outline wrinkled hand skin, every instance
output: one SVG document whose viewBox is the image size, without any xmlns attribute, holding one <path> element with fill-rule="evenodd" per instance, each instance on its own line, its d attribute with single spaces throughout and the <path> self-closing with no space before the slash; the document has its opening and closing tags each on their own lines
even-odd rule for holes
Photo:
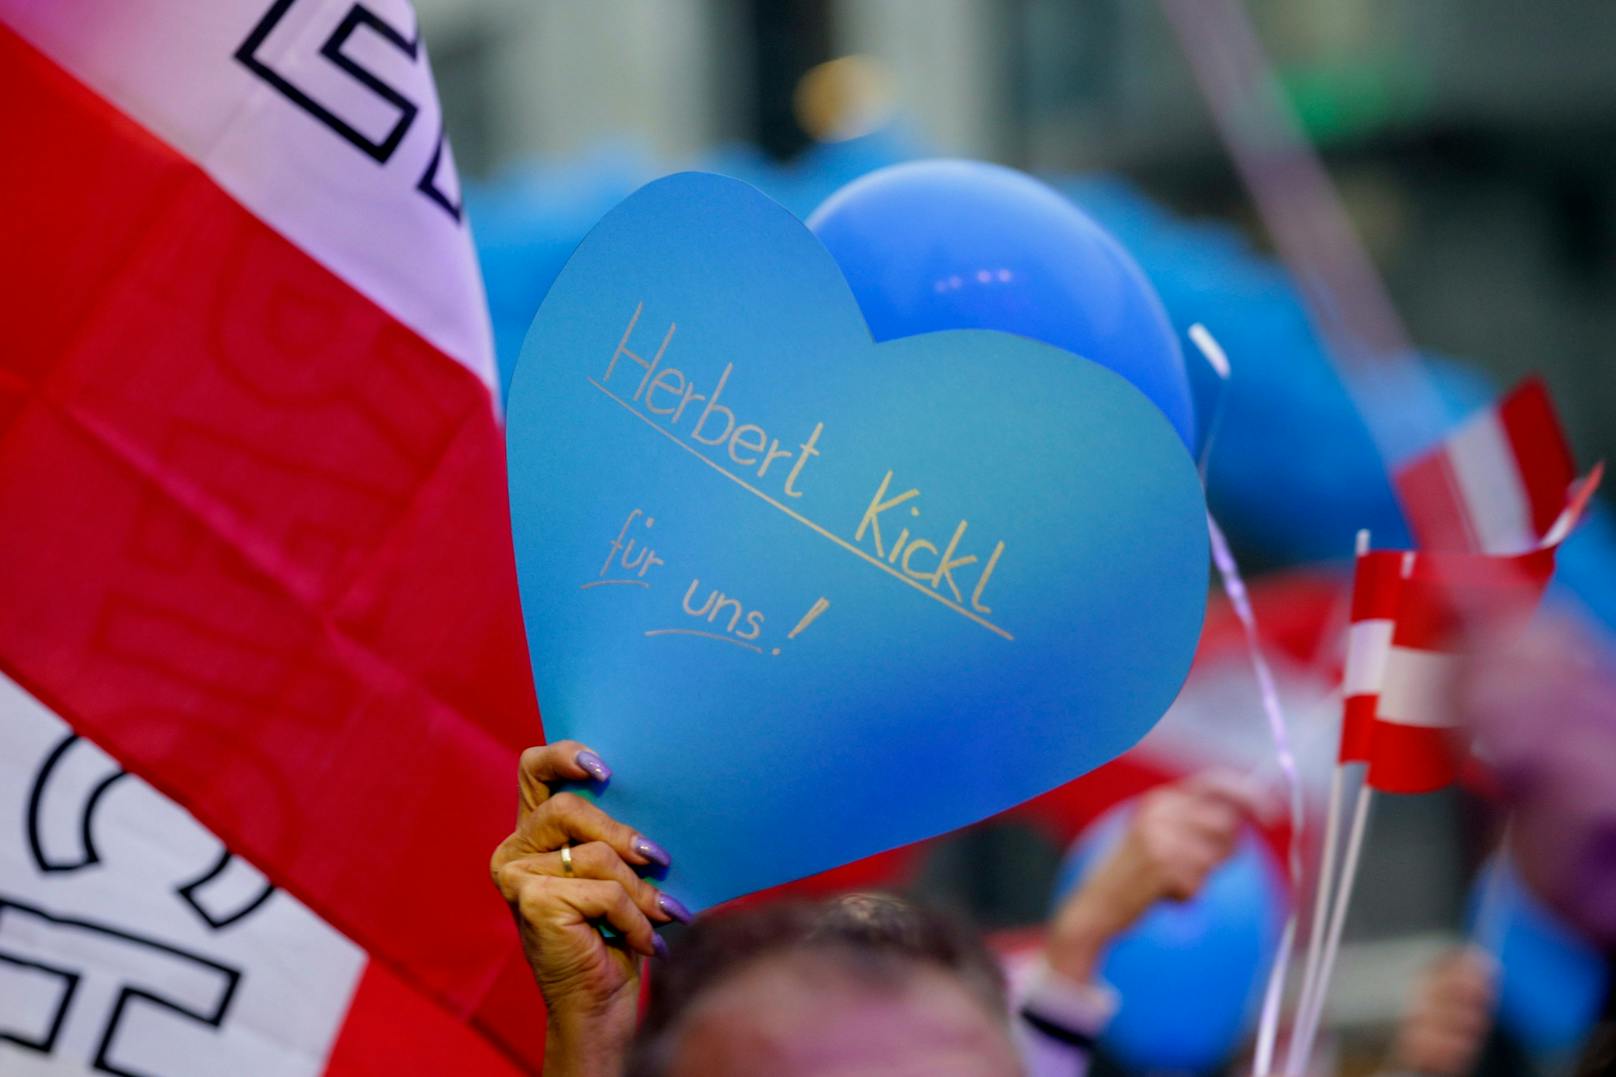
<svg viewBox="0 0 1616 1077">
<path fill-rule="evenodd" d="M 1391 1060 L 1391 1071 L 1441 1077 L 1456 1077 L 1471 1072 L 1491 1027 L 1497 967 L 1490 956 L 1472 947 L 1462 947 L 1444 955 L 1426 969 L 1416 986 L 1398 1031 Z"/>
<path fill-rule="evenodd" d="M 1197 894 L 1211 872 L 1233 852 L 1245 821 L 1262 816 L 1262 805 L 1256 791 L 1244 779 L 1210 771 L 1155 789 L 1141 797 L 1129 821 L 1125 834 L 1054 915 L 1046 944 L 1046 959 L 1052 968 L 1078 983 L 1092 980 L 1105 946 L 1159 900 L 1188 900 Z"/>
<path fill-rule="evenodd" d="M 576 760 L 582 744 L 565 740 L 524 751 L 519 766 L 519 802 L 516 828 L 496 849 L 489 864 L 493 882 L 512 909 L 523 949 L 548 1008 L 544 1073 L 549 1077 L 589 1077 L 620 1073 L 634 1031 L 639 993 L 641 960 L 658 952 L 653 926 L 672 919 L 658 904 L 658 889 L 640 878 L 636 870 L 652 863 L 639 847 L 637 834 L 582 797 L 550 790 L 555 781 L 587 781 L 591 776 Z M 567 873 L 559 850 L 571 845 L 572 873 Z M 619 937 L 608 942 L 597 924 L 610 924 Z"/>
</svg>

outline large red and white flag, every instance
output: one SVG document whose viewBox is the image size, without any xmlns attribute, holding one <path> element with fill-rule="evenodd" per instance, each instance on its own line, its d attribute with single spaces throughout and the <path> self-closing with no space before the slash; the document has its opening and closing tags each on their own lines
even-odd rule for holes
<svg viewBox="0 0 1616 1077">
<path fill-rule="evenodd" d="M 0 856 L 0 1073 L 18 1077 L 96 1072 L 178 1075 L 235 1073 L 289 1077 L 320 1074 L 445 1073 L 514 1077 L 519 1070 L 491 1043 L 313 914 L 162 796 L 4 677 L 0 677 Z"/>
<path fill-rule="evenodd" d="M 83 0 L 73 3 L 0 0 L 0 100 L 7 102 L 8 151 L 0 160 L 4 263 L 0 278 L 0 669 L 45 728 L 56 720 L 184 809 L 213 838 L 306 906 L 303 915 L 358 944 L 341 966 L 309 965 L 335 986 L 303 1003 L 339 1023 L 372 973 L 452 1021 L 471 1026 L 516 1058 L 538 1049 L 538 999 L 486 875 L 486 855 L 510 824 L 509 784 L 518 750 L 539 735 L 515 589 L 486 311 L 439 110 L 412 11 L 404 0 Z M 232 965 L 121 899 L 121 882 L 92 887 L 11 848 L 8 863 L 35 866 L 0 878 L 0 1052 L 39 1055 L 38 1034 L 60 1018 L 61 1043 L 84 1044 L 93 1025 L 120 1051 L 128 1021 L 152 1017 L 142 973 L 98 978 L 49 1011 L 40 983 L 86 984 L 105 950 L 73 941 L 72 923 Z M 206 974 L 182 962 L 159 974 L 177 1013 L 259 1029 Z M 8 707 L 0 729 L 32 746 L 5 764 L 37 773 L 39 740 Z M 158 1066 L 162 1072 L 221 1072 L 200 1052 Z M 300 1065 L 273 1072 L 317 1072 L 326 1058 L 314 1035 Z M 25 783 L 7 771 L 0 779 L 9 812 Z M 142 841 L 158 861 L 168 840 L 156 829 Z M 264 962 L 303 960 L 267 947 Z"/>
</svg>

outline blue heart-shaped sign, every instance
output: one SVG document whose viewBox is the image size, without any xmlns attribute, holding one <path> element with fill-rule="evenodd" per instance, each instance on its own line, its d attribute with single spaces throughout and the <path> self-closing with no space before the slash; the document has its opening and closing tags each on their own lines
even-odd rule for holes
<svg viewBox="0 0 1616 1077">
<path fill-rule="evenodd" d="M 1128 382 L 1097 364 L 1025 338 L 982 331 L 941 332 L 874 345 L 837 265 L 797 219 L 745 183 L 684 173 L 649 184 L 609 214 L 582 242 L 539 309 L 514 376 L 508 410 L 509 482 L 522 605 L 546 734 L 590 743 L 615 770 L 604 806 L 672 852 L 669 892 L 698 908 L 973 822 L 1076 777 L 1132 746 L 1168 707 L 1188 669 L 1202 620 L 1208 562 L 1203 497 L 1193 464 L 1167 419 Z"/>
</svg>

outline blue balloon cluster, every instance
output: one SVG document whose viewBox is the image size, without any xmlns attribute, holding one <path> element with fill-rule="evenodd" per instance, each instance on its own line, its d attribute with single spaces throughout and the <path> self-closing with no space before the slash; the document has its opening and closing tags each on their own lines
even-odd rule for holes
<svg viewBox="0 0 1616 1077">
<path fill-rule="evenodd" d="M 960 272 L 961 288 L 950 292 L 953 273 L 852 282 L 878 336 L 920 333 L 943 324 L 982 324 L 1051 341 L 1117 368 L 1157 370 L 1134 381 L 1168 412 L 1182 435 L 1206 424 L 1182 413 L 1177 369 L 1197 370 L 1198 357 L 1168 358 L 1152 307 L 1105 252 L 1108 246 L 1125 249 L 1158 296 L 1173 334 L 1204 322 L 1228 351 L 1234 368 L 1208 476 L 1208 501 L 1236 544 L 1274 565 L 1347 558 L 1357 529 L 1368 527 L 1378 546 L 1404 546 L 1410 539 L 1385 468 L 1364 423 L 1313 330 L 1300 296 L 1282 269 L 1256 251 L 1233 226 L 1178 219 L 1119 180 L 1102 176 L 1049 177 L 1050 187 L 1078 210 L 1050 203 L 1050 188 L 1004 170 L 965 168 L 959 191 L 936 191 L 946 177 L 933 164 L 933 205 L 980 206 L 997 193 L 1003 203 L 980 220 L 1065 222 L 1046 236 L 1022 226 L 1016 234 L 1023 248 Z M 492 183 L 468 185 L 466 198 L 490 299 L 499 365 L 505 383 L 540 299 L 583 234 L 612 206 L 667 167 L 644 152 L 617 147 L 559 165 L 518 169 Z M 775 165 L 751 147 L 723 147 L 692 165 L 745 179 L 802 216 L 830 198 L 814 221 L 848 273 L 925 261 L 928 230 L 962 229 L 946 246 L 979 251 L 997 249 L 974 215 L 926 221 L 907 211 L 857 224 L 862 237 L 845 235 L 851 204 L 885 196 L 881 186 L 834 194 L 864 175 L 913 158 L 916 141 L 892 129 L 857 140 L 817 147 L 791 166 Z M 1573 594 L 1609 626 L 1616 623 L 1616 518 L 1598 505 L 1559 553 L 1556 591 Z M 1428 357 L 1427 366 L 1455 419 L 1490 401 L 1497 389 L 1465 364 Z M 1014 277 L 1016 263 L 1058 256 L 1060 243 L 1088 276 L 1052 274 L 1037 281 L 1040 311 L 1017 309 L 1025 282 Z M 1149 328 L 1134 349 L 1102 347 L 1109 330 L 1095 315 L 1106 308 Z M 1112 309 L 1105 297 L 1122 281 L 1134 297 Z M 1051 308 L 1076 294 L 1076 310 Z"/>
<path fill-rule="evenodd" d="M 1101 1037 L 1102 1048 L 1133 1069 L 1200 1073 L 1215 1070 L 1227 1062 L 1249 1031 L 1259 1002 L 1264 978 L 1276 950 L 1287 907 L 1286 887 L 1272 855 L 1253 832 L 1244 833 L 1233 855 L 1211 874 L 1199 893 L 1187 902 L 1160 902 L 1116 940 L 1104 959 L 1100 976 L 1118 991 L 1121 1006 Z M 1078 839 L 1061 868 L 1055 890 L 1055 905 L 1071 893 L 1118 841 L 1133 806 L 1124 805 L 1102 817 Z"/>
</svg>

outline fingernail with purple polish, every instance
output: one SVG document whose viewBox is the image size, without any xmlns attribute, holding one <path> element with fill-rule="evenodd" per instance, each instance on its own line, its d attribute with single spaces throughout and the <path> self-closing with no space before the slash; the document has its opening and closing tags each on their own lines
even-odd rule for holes
<svg viewBox="0 0 1616 1077">
<path fill-rule="evenodd" d="M 575 758 L 576 764 L 587 772 L 594 781 L 605 783 L 611 776 L 611 771 L 597 754 L 587 749 L 579 750 Z"/>
<path fill-rule="evenodd" d="M 671 866 L 671 857 L 660 845 L 641 835 L 636 835 L 632 843 L 632 848 L 635 853 L 665 868 Z"/>
<path fill-rule="evenodd" d="M 659 935 L 653 933 L 653 948 L 657 957 L 665 959 L 668 955 L 668 945 L 664 939 Z"/>
<path fill-rule="evenodd" d="M 682 923 L 688 923 L 693 919 L 693 915 L 687 907 L 677 899 L 665 893 L 659 893 L 657 900 L 658 907 L 668 916 Z"/>
</svg>

